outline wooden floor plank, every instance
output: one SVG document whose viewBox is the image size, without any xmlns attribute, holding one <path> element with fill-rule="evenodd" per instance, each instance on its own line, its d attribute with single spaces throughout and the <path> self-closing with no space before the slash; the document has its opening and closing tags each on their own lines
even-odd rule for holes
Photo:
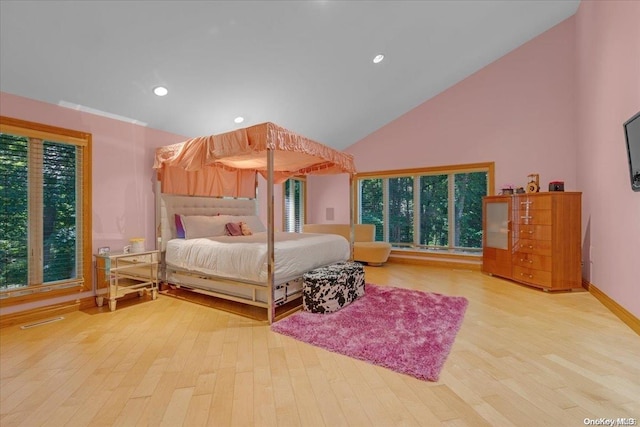
<svg viewBox="0 0 640 427">
<path fill-rule="evenodd" d="M 301 426 L 301 421 L 300 415 L 296 403 L 296 399 L 290 377 L 283 348 L 278 347 L 268 348 L 269 368 L 273 393 L 273 397 L 277 423 L 279 425 Z"/>
<path fill-rule="evenodd" d="M 466 297 L 469 301 L 466 316 L 437 383 L 424 381 L 315 347 L 272 332 L 265 321 L 210 307 L 202 298 L 198 303 L 162 294 L 156 301 L 144 298 L 123 301 L 113 313 L 105 307 L 64 314 L 64 320 L 27 329 L 11 326 L 0 329 L 0 423 L 3 427 L 45 425 L 93 426 L 134 425 L 258 425 L 262 426 L 385 425 L 499 426 L 582 425 L 585 418 L 607 417 L 640 419 L 640 338 L 588 292 L 550 294 L 472 271 L 386 263 L 383 267 L 365 267 L 366 282 Z"/>
<path fill-rule="evenodd" d="M 181 425 L 186 426 L 206 426 L 209 414 L 209 408 L 211 404 L 212 394 L 197 394 L 196 396 L 195 391 L 189 403 L 184 421 Z"/>
<path fill-rule="evenodd" d="M 194 390 L 191 386 L 188 388 L 179 388 L 175 389 L 168 404 L 160 425 L 162 427 L 170 427 L 183 425 L 185 419 L 189 408 L 189 404 Z"/>
</svg>

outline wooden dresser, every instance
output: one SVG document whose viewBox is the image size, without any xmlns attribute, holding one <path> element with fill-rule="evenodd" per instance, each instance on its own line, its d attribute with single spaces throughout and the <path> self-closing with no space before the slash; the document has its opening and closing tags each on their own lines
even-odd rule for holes
<svg viewBox="0 0 640 427">
<path fill-rule="evenodd" d="M 581 192 L 546 192 L 513 195 L 509 196 L 488 196 L 483 199 L 483 271 L 488 273 L 547 290 L 565 290 L 581 288 Z"/>
</svg>

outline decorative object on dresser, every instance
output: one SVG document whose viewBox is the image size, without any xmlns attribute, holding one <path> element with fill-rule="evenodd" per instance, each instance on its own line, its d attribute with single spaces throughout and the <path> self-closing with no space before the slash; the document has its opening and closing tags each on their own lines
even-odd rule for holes
<svg viewBox="0 0 640 427">
<path fill-rule="evenodd" d="M 540 188 L 539 183 L 539 174 L 529 174 L 528 177 L 528 182 L 526 188 L 526 193 L 536 193 L 538 192 Z"/>
<path fill-rule="evenodd" d="M 530 193 L 512 196 L 490 196 L 483 198 L 483 272 L 513 280 L 548 291 L 582 289 L 581 270 L 581 192 L 550 192 L 548 193 Z"/>
<path fill-rule="evenodd" d="M 551 181 L 549 184 L 549 191 L 552 192 L 563 192 L 564 190 L 564 182 L 562 181 Z"/>
<path fill-rule="evenodd" d="M 505 184 L 501 189 L 501 193 L 499 194 L 506 195 L 510 195 L 514 194 L 514 186 L 511 184 Z"/>
</svg>

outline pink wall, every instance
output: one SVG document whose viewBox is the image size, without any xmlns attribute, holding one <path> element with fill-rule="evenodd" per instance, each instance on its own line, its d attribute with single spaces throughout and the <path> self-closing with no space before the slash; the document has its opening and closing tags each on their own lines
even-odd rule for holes
<svg viewBox="0 0 640 427">
<path fill-rule="evenodd" d="M 569 19 L 484 68 L 432 99 L 426 102 L 350 147 L 346 150 L 354 154 L 359 172 L 493 161 L 496 163 L 496 184 L 498 188 L 507 183 L 525 186 L 528 173 L 540 173 L 541 184 L 553 180 L 564 180 L 566 189 L 576 190 L 576 168 L 573 118 L 574 88 L 574 19 Z"/>
<path fill-rule="evenodd" d="M 432 99 L 424 103 L 353 145 L 346 150 L 354 155 L 358 172 L 424 167 L 494 161 L 496 166 L 496 184 L 497 190 L 504 184 L 525 185 L 528 173 L 539 173 L 542 187 L 552 180 L 564 180 L 566 190 L 577 191 L 574 123 L 575 73 L 574 63 L 575 47 L 574 41 L 575 21 L 571 18 L 484 68 Z M 339 185 L 329 188 L 327 184 L 332 178 L 321 178 L 321 184 L 317 184 L 319 178 L 313 178 L 309 184 L 320 191 L 320 195 L 310 190 L 313 202 L 310 212 L 314 213 L 318 222 L 323 222 L 326 207 L 336 207 L 336 222 L 348 221 L 348 186 L 346 178 L 338 178 Z"/>
<path fill-rule="evenodd" d="M 350 219 L 349 190 L 349 177 L 345 174 L 338 175 L 316 176 L 309 176 L 307 179 L 307 191 L 308 195 L 307 204 L 307 223 L 348 223 Z M 333 220 L 327 219 L 327 209 L 333 209 L 334 215 Z"/>
<path fill-rule="evenodd" d="M 147 248 L 155 248 L 155 198 L 154 191 L 155 175 L 152 169 L 155 147 L 183 141 L 184 137 L 100 116 L 37 101 L 5 93 L 0 93 L 0 115 L 85 132 L 92 134 L 92 190 L 93 253 L 101 246 L 109 246 L 114 250 L 122 249 L 131 237 L 145 237 Z M 24 307 L 18 306 L 3 310 L 2 314 L 33 307 Z M 61 302 L 57 300 L 45 302 L 48 304 Z M 39 303 L 32 306 L 41 306 L 45 303 Z"/>
<path fill-rule="evenodd" d="M 640 2 L 625 1 L 589 2 L 582 1 L 576 16 L 578 97 L 576 102 L 577 120 L 577 144 L 578 176 L 583 193 L 584 265 L 583 276 L 636 316 L 640 316 L 640 194 L 631 190 L 626 149 L 622 124 L 640 110 Z"/>
</svg>

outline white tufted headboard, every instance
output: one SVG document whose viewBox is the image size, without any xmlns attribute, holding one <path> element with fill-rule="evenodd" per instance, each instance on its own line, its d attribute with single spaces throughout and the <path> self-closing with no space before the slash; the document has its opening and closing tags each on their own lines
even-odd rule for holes
<svg viewBox="0 0 640 427">
<path fill-rule="evenodd" d="M 163 253 L 166 248 L 166 243 L 171 239 L 176 237 L 175 214 L 190 215 L 215 215 L 219 214 L 232 215 L 257 215 L 257 199 L 251 199 L 220 198 L 212 197 L 187 196 L 167 194 L 160 194 L 160 200 L 157 206 L 158 211 L 156 217 L 158 223 L 156 228 L 157 236 L 160 240 L 158 246 Z"/>
</svg>

